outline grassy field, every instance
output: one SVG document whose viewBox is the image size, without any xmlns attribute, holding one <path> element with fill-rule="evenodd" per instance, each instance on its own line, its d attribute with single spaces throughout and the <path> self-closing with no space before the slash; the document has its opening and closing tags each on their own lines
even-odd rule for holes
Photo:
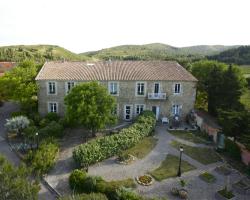
<svg viewBox="0 0 250 200">
<path fill-rule="evenodd" d="M 196 135 L 201 133 L 196 132 L 186 131 L 177 131 L 179 130 L 175 131 L 175 130 L 173 131 L 169 131 L 169 133 L 181 139 L 182 139 L 195 143 L 206 143 L 205 139 L 204 139 L 200 137 Z"/>
<path fill-rule="evenodd" d="M 245 91 L 243 95 L 242 95 L 240 100 L 242 104 L 244 104 L 246 108 L 246 109 L 250 110 L 250 90 L 249 89 Z"/>
<path fill-rule="evenodd" d="M 250 76 L 250 65 L 242 65 L 238 67 L 241 69 L 241 70 L 243 74 L 249 74 Z"/>
<path fill-rule="evenodd" d="M 184 153 L 192 158 L 205 165 L 217 162 L 221 160 L 220 158 L 215 151 L 209 148 L 193 147 L 180 143 L 176 141 L 172 141 L 171 144 L 174 148 L 179 149 L 180 146 L 183 146 L 184 150 Z"/>
<path fill-rule="evenodd" d="M 177 176 L 177 172 L 179 164 L 179 158 L 173 155 L 167 155 L 166 159 L 161 163 L 160 167 L 150 172 L 150 173 L 157 181 L 161 181 L 167 178 L 171 177 L 175 177 Z M 196 168 L 187 162 L 183 160 L 182 161 L 182 166 L 181 170 L 182 172 L 186 172 L 191 170 L 196 169 Z"/>
<path fill-rule="evenodd" d="M 125 153 L 130 154 L 140 159 L 144 158 L 156 145 L 157 143 L 157 139 L 152 137 L 147 137 L 145 138 L 139 143 L 133 147 L 123 152 L 123 154 Z"/>
</svg>

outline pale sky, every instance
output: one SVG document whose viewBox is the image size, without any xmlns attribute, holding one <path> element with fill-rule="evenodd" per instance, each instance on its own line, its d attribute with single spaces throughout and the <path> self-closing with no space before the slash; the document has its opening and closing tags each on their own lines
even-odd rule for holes
<svg viewBox="0 0 250 200">
<path fill-rule="evenodd" d="M 210 45 L 214 44 L 231 45 L 241 44 L 246 45 L 250 44 L 250 0 L 0 0 L 0 46 L 23 44 L 51 44 L 58 45 L 77 53 L 105 48 L 125 44 L 142 44 L 158 42 L 180 47 L 186 46 L 206 44 Z"/>
</svg>

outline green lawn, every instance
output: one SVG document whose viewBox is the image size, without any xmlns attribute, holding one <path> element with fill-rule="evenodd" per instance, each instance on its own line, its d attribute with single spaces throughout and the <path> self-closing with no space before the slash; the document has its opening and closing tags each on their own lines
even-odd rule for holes
<svg viewBox="0 0 250 200">
<path fill-rule="evenodd" d="M 239 66 L 239 67 L 243 74 L 250 74 L 250 65 L 243 65 Z"/>
<path fill-rule="evenodd" d="M 209 172 L 205 172 L 199 175 L 199 177 L 203 180 L 208 183 L 212 183 L 216 181 L 216 177 L 210 173 Z"/>
<path fill-rule="evenodd" d="M 167 155 L 166 159 L 161 163 L 160 167 L 150 172 L 150 173 L 157 181 L 161 181 L 167 178 L 172 177 L 176 177 L 177 175 L 179 163 L 179 158 L 173 155 Z M 191 170 L 196 169 L 196 168 L 187 162 L 183 160 L 182 161 L 182 166 L 181 170 L 182 172 L 186 172 Z"/>
<path fill-rule="evenodd" d="M 250 110 L 250 90 L 249 89 L 245 91 L 243 95 L 242 95 L 240 100 L 242 104 L 244 104 L 246 108 L 246 109 Z"/>
<path fill-rule="evenodd" d="M 130 154 L 136 157 L 137 158 L 141 159 L 145 157 L 148 153 L 150 153 L 152 149 L 156 146 L 157 142 L 157 139 L 152 137 L 151 135 L 151 137 L 147 137 L 145 138 L 139 143 L 133 147 L 123 152 L 123 154 Z"/>
<path fill-rule="evenodd" d="M 195 143 L 206 143 L 205 139 L 202 138 L 198 136 L 198 134 L 201 135 L 201 133 L 197 131 L 193 132 L 189 131 L 181 131 L 176 130 L 172 131 L 169 131 L 169 133 L 179 138 Z"/>
<path fill-rule="evenodd" d="M 203 164 L 209 164 L 214 163 L 221 160 L 220 158 L 214 150 L 208 148 L 194 147 L 189 146 L 178 142 L 176 141 L 172 141 L 171 144 L 174 148 L 179 149 L 180 146 L 183 146 L 184 150 L 184 153 L 194 159 Z"/>
</svg>

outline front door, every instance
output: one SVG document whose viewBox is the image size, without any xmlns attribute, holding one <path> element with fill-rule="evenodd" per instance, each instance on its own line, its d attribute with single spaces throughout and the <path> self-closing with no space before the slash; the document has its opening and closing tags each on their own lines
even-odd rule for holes
<svg viewBox="0 0 250 200">
<path fill-rule="evenodd" d="M 125 105 L 124 108 L 124 118 L 126 121 L 130 121 L 132 118 L 132 105 Z"/>
<path fill-rule="evenodd" d="M 159 119 L 159 115 L 160 111 L 159 106 L 152 106 L 152 111 L 155 115 L 156 116 L 156 120 L 158 120 Z"/>
</svg>

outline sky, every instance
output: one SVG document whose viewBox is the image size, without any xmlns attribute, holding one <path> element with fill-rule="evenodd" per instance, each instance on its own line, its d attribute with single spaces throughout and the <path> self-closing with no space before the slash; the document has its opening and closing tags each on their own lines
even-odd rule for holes
<svg viewBox="0 0 250 200">
<path fill-rule="evenodd" d="M 223 45 L 250 45 L 250 0 L 0 0 L 0 46 L 26 44 L 51 44 L 61 46 L 76 53 L 97 50 L 119 45 L 130 44 L 163 43 L 179 47 L 205 44 L 210 45 L 220 44 Z"/>
</svg>

